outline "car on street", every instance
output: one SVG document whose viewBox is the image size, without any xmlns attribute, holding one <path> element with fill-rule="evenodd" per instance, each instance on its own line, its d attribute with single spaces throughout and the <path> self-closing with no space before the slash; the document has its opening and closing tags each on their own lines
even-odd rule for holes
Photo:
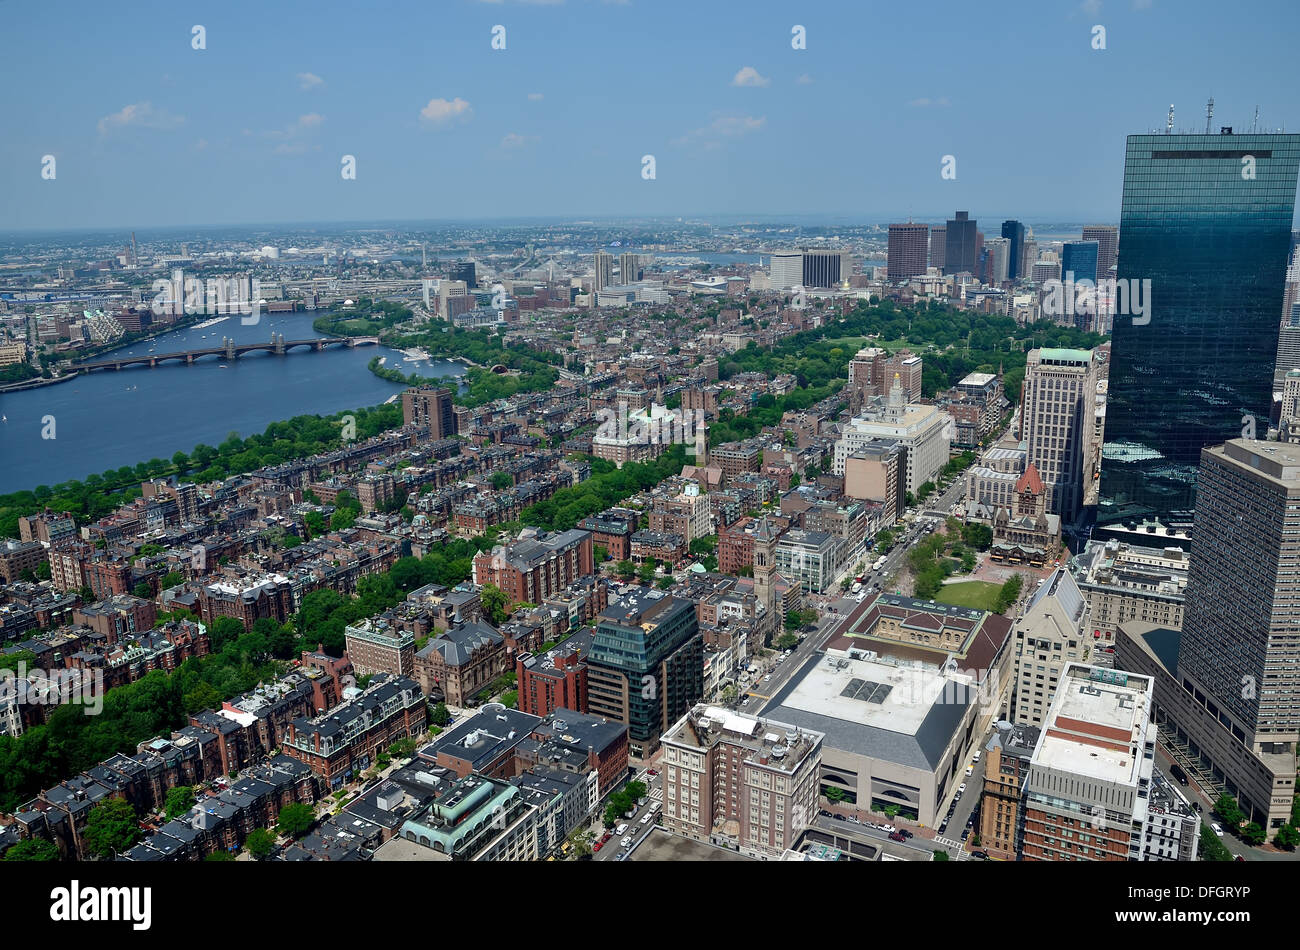
<svg viewBox="0 0 1300 950">
<path fill-rule="evenodd" d="M 972 857 L 983 860 L 987 860 L 989 857 L 988 853 L 984 851 L 972 851 Z"/>
<path fill-rule="evenodd" d="M 889 839 L 899 842 L 903 842 L 907 839 L 899 832 L 896 831 L 889 834 Z"/>
<path fill-rule="evenodd" d="M 965 774 L 969 777 L 973 775 L 973 766 L 967 765 Z"/>
<path fill-rule="evenodd" d="M 971 833 L 971 828 L 967 828 L 963 830 L 961 837 L 961 841 L 965 842 L 969 837 Z"/>
<path fill-rule="evenodd" d="M 904 837 L 909 839 L 913 837 L 913 833 L 905 829 L 900 829 L 901 833 Z"/>
<path fill-rule="evenodd" d="M 603 840 L 599 840 L 592 846 L 593 853 L 600 851 L 603 846 L 605 842 Z"/>
<path fill-rule="evenodd" d="M 653 769 L 648 769 L 646 773 L 650 776 L 657 776 L 658 774 L 657 770 Z"/>
<path fill-rule="evenodd" d="M 947 818 L 940 823 L 937 830 L 939 834 L 943 834 L 947 827 L 948 823 Z"/>
<path fill-rule="evenodd" d="M 894 833 L 897 829 L 891 824 L 886 824 L 878 826 L 881 830 L 890 833 Z"/>
<path fill-rule="evenodd" d="M 1216 835 L 1220 837 L 1224 837 L 1224 831 L 1222 827 L 1216 822 L 1212 822 L 1211 826 Z"/>
<path fill-rule="evenodd" d="M 963 793 L 966 791 L 966 783 L 962 782 L 964 783 L 959 784 L 958 788 L 958 792 Z"/>
</svg>

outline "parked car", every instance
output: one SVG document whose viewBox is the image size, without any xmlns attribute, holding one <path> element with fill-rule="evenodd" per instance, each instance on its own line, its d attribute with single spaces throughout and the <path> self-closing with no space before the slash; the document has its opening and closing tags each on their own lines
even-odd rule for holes
<svg viewBox="0 0 1300 950">
<path fill-rule="evenodd" d="M 897 829 L 891 824 L 884 824 L 879 826 L 880 830 L 890 833 L 894 833 Z"/>
<path fill-rule="evenodd" d="M 947 828 L 948 822 L 945 818 L 940 824 L 937 829 L 939 834 L 943 834 Z"/>
<path fill-rule="evenodd" d="M 913 833 L 905 829 L 901 829 L 900 832 L 904 837 L 909 839 L 913 837 Z"/>
<path fill-rule="evenodd" d="M 889 839 L 899 842 L 903 842 L 907 839 L 899 832 L 895 831 L 895 832 L 889 834 Z"/>
<path fill-rule="evenodd" d="M 1211 826 L 1216 835 L 1220 837 L 1224 837 L 1224 831 L 1222 827 L 1216 822 L 1212 822 Z"/>
<path fill-rule="evenodd" d="M 965 773 L 968 777 L 973 775 L 973 766 L 967 765 Z"/>
<path fill-rule="evenodd" d="M 962 782 L 964 783 L 959 784 L 958 789 L 958 793 L 964 793 L 966 790 L 966 783 Z"/>
<path fill-rule="evenodd" d="M 972 857 L 983 860 L 987 860 L 989 858 L 989 854 L 983 850 L 972 851 Z"/>
<path fill-rule="evenodd" d="M 604 840 L 599 840 L 594 844 L 592 849 L 593 853 L 598 852 L 604 845 Z"/>
<path fill-rule="evenodd" d="M 977 764 L 980 760 L 981 756 L 981 750 L 976 750 L 972 757 L 972 762 Z"/>
<path fill-rule="evenodd" d="M 961 835 L 961 841 L 965 842 L 969 837 L 971 833 L 971 828 L 965 828 Z"/>
<path fill-rule="evenodd" d="M 630 847 L 632 842 L 632 837 L 630 834 L 624 836 L 621 841 L 621 847 L 625 849 Z"/>
</svg>

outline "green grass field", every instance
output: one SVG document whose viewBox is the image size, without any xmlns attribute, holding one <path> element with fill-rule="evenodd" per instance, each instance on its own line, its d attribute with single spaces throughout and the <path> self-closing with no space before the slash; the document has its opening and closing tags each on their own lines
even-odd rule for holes
<svg viewBox="0 0 1300 950">
<path fill-rule="evenodd" d="M 995 609 L 1001 585 L 994 583 L 978 581 L 971 581 L 953 584 L 944 585 L 935 599 L 942 603 L 973 608 L 993 612 Z"/>
</svg>

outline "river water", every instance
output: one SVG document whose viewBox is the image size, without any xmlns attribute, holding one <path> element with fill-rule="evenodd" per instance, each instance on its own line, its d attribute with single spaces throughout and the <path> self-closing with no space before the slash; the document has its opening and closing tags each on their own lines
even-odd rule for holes
<svg viewBox="0 0 1300 950">
<path fill-rule="evenodd" d="M 0 493 L 63 482 L 157 457 L 169 460 L 177 450 L 188 452 L 198 443 L 216 446 L 234 431 L 242 437 L 263 431 L 269 423 L 304 414 L 326 414 L 383 403 L 405 387 L 374 376 L 366 366 L 375 355 L 385 358 L 385 367 L 429 377 L 463 375 L 464 364 L 442 360 L 407 360 L 400 351 L 370 344 L 353 348 L 331 347 L 317 353 L 301 347 L 281 357 L 259 350 L 229 362 L 210 355 L 191 365 L 172 361 L 153 368 L 138 365 L 119 371 L 97 371 L 57 385 L 0 395 Z M 212 326 L 179 330 L 119 349 L 118 353 L 143 356 L 220 346 L 223 336 L 232 336 L 237 343 L 268 342 L 273 331 L 289 341 L 321 337 L 311 325 L 318 313 L 262 314 L 257 324 L 244 326 L 238 313 Z M 52 428 L 46 417 L 53 417 L 53 438 L 41 437 Z"/>
</svg>

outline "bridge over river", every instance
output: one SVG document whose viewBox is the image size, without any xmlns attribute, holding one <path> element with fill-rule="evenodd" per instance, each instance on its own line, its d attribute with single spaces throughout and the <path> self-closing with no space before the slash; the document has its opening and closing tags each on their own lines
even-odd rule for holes
<svg viewBox="0 0 1300 950">
<path fill-rule="evenodd" d="M 265 351 L 278 355 L 286 355 L 295 348 L 307 348 L 307 352 L 318 352 L 333 346 L 353 347 L 379 344 L 378 337 L 318 338 L 286 341 L 282 335 L 273 335 L 272 340 L 262 343 L 238 344 L 232 339 L 224 337 L 220 346 L 178 352 L 132 356 L 127 355 L 75 364 L 74 369 L 88 372 L 104 369 L 120 370 L 127 366 L 146 365 L 151 368 L 171 360 L 181 361 L 190 365 L 205 356 L 214 356 L 230 362 L 245 354 L 256 351 Z"/>
</svg>

